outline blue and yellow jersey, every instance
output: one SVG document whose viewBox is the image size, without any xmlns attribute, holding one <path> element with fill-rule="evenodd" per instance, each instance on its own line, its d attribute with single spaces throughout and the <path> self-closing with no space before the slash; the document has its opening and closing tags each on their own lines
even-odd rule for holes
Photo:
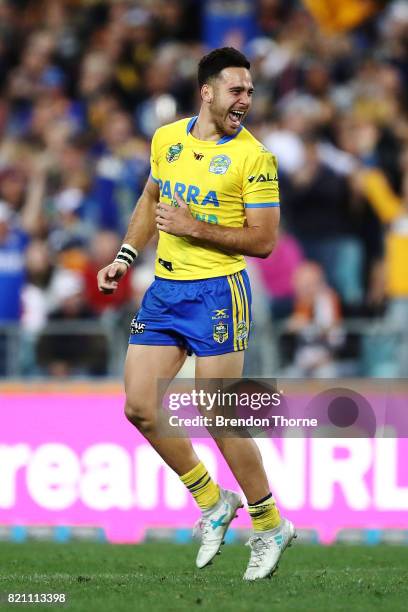
<svg viewBox="0 0 408 612">
<path fill-rule="evenodd" d="M 229 227 L 244 227 L 246 208 L 279 207 L 279 196 L 276 159 L 249 131 L 242 127 L 234 136 L 225 136 L 217 142 L 200 140 L 190 134 L 197 117 L 181 120 L 159 128 L 154 135 L 151 148 L 151 177 L 160 187 L 160 201 L 175 204 L 174 194 L 178 193 L 188 205 L 194 217 L 202 221 Z M 156 277 L 184 280 L 202 279 L 233 274 L 245 269 L 245 260 L 241 254 L 228 254 L 212 246 L 189 238 L 174 236 L 160 231 L 155 270 Z"/>
</svg>

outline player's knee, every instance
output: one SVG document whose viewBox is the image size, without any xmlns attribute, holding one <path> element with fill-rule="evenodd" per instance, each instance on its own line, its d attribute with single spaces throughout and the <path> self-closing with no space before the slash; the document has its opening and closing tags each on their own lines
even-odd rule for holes
<svg viewBox="0 0 408 612">
<path fill-rule="evenodd" d="M 231 439 L 239 437 L 241 431 L 228 428 L 222 431 L 222 437 L 214 437 L 214 440 L 220 451 L 223 454 L 227 449 L 230 444 Z"/>
<path fill-rule="evenodd" d="M 146 435 L 155 432 L 157 424 L 157 418 L 153 410 L 149 410 L 145 403 L 142 407 L 142 405 L 128 399 L 125 405 L 125 416 L 142 434 Z"/>
</svg>

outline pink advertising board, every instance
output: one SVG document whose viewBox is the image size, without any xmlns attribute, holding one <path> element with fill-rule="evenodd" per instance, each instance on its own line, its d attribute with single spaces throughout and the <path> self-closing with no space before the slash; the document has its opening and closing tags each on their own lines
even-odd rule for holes
<svg viewBox="0 0 408 612">
<path fill-rule="evenodd" d="M 84 390 L 63 390 L 0 391 L 0 525 L 89 525 L 103 528 L 109 540 L 116 542 L 138 542 L 148 527 L 190 527 L 198 517 L 197 509 L 174 473 L 166 467 L 144 439 L 123 417 L 123 395 L 117 388 L 94 392 L 88 387 Z M 408 438 L 318 438 L 310 439 L 282 437 L 278 439 L 258 439 L 272 489 L 283 512 L 300 528 L 315 528 L 324 542 L 331 542 L 340 528 L 408 528 Z M 228 488 L 237 489 L 235 481 L 211 439 L 201 438 L 193 441 L 199 455 L 219 483 Z M 241 510 L 234 527 L 249 527 L 246 512 Z"/>
</svg>

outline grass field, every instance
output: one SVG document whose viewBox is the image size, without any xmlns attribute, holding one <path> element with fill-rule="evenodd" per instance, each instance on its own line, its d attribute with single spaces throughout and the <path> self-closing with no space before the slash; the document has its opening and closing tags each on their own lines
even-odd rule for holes
<svg viewBox="0 0 408 612">
<path fill-rule="evenodd" d="M 73 543 L 63 544 L 42 543 L 16 544 L 1 542 L 0 547 L 0 610 L 63 608 L 62 605 L 20 604 L 4 604 L 4 594 L 11 592 L 30 593 L 65 592 L 67 596 L 66 608 L 73 611 L 87 611 L 114 612 L 136 610 L 152 612 L 191 610 L 238 611 L 301 610 L 313 612 L 323 610 L 366 611 L 377 610 L 394 612 L 407 610 L 408 592 L 408 548 L 393 546 L 336 546 L 328 547 L 296 545 L 287 550 L 273 579 L 248 584 L 241 581 L 250 550 L 242 545 L 226 545 L 214 564 L 201 571 L 194 568 L 196 545 L 148 544 L 133 546 L 116 546 L 105 544 Z"/>
</svg>

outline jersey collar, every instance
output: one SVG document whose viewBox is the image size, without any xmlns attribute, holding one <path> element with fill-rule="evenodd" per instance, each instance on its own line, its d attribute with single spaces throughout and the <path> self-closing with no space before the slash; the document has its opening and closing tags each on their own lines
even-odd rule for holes
<svg viewBox="0 0 408 612">
<path fill-rule="evenodd" d="M 232 135 L 228 136 L 227 135 L 222 137 L 216 144 L 219 145 L 224 144 L 230 141 L 236 137 L 241 131 L 243 127 L 241 124 L 240 126 L 236 133 Z M 187 135 L 190 133 L 194 126 L 199 116 L 195 116 L 190 119 L 189 119 L 186 130 Z"/>
</svg>

